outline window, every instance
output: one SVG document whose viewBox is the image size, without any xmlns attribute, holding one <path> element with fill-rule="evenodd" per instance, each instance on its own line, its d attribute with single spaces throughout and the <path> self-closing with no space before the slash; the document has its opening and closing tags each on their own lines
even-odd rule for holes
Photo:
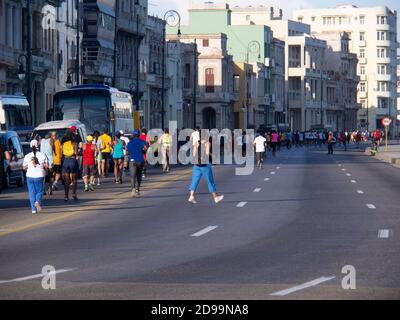
<svg viewBox="0 0 400 320">
<path fill-rule="evenodd" d="M 360 66 L 360 75 L 365 75 L 365 66 Z"/>
<path fill-rule="evenodd" d="M 388 101 L 385 99 L 379 99 L 378 97 L 378 108 L 383 109 L 389 108 L 388 107 Z"/>
<path fill-rule="evenodd" d="M 385 31 L 378 31 L 377 34 L 377 40 L 387 40 L 387 32 Z"/>
<path fill-rule="evenodd" d="M 388 71 L 387 65 L 378 65 L 377 69 L 378 69 L 377 73 L 380 75 L 385 75 L 390 73 L 386 72 Z"/>
<path fill-rule="evenodd" d="M 315 22 L 316 18 L 314 15 L 312 18 L 311 16 L 311 21 L 314 22 Z"/>
<path fill-rule="evenodd" d="M 360 92 L 366 92 L 366 87 L 365 82 L 360 82 Z"/>
<path fill-rule="evenodd" d="M 238 75 L 234 75 L 234 92 L 239 92 L 240 90 L 240 76 Z"/>
<path fill-rule="evenodd" d="M 377 24 L 379 25 L 383 25 L 387 24 L 387 16 L 377 16 Z"/>
<path fill-rule="evenodd" d="M 209 40 L 208 39 L 204 39 L 203 42 L 203 47 L 209 47 Z"/>
<path fill-rule="evenodd" d="M 365 41 L 365 32 L 360 32 L 360 41 Z"/>
<path fill-rule="evenodd" d="M 387 92 L 389 91 L 389 87 L 388 82 L 384 82 L 380 81 L 379 80 L 378 85 L 377 91 L 380 92 Z"/>
<path fill-rule="evenodd" d="M 360 49 L 359 56 L 359 58 L 365 58 L 365 49 Z"/>
<path fill-rule="evenodd" d="M 205 74 L 206 80 L 205 78 L 206 88 L 206 92 L 209 93 L 214 93 L 215 91 L 215 84 L 214 69 L 210 68 L 208 68 L 205 70 Z"/>
<path fill-rule="evenodd" d="M 359 23 L 362 25 L 366 24 L 365 23 L 365 16 L 360 16 L 359 19 Z"/>
<path fill-rule="evenodd" d="M 387 56 L 387 52 L 386 48 L 378 48 L 377 51 L 377 57 L 380 58 L 386 58 Z"/>
<path fill-rule="evenodd" d="M 251 16 L 250 15 L 246 15 L 246 21 L 250 21 L 251 20 Z"/>
</svg>

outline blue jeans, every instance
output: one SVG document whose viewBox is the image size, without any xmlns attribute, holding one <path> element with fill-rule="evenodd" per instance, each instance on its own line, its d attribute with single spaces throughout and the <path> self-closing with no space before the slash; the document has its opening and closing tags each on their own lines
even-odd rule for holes
<svg viewBox="0 0 400 320">
<path fill-rule="evenodd" d="M 204 166 L 193 165 L 192 176 L 192 182 L 189 188 L 190 191 L 196 191 L 202 177 L 206 180 L 209 192 L 212 193 L 216 192 L 216 187 L 213 176 L 212 168 L 211 164 Z"/>
<path fill-rule="evenodd" d="M 27 183 L 30 201 L 30 206 L 31 204 L 32 211 L 36 211 L 35 202 L 37 202 L 41 205 L 44 189 L 44 178 L 31 178 L 27 177 Z"/>
</svg>

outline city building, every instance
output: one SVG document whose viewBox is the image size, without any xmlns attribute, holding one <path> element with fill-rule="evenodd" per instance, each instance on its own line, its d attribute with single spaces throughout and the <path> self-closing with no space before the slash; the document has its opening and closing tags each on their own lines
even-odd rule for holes
<svg viewBox="0 0 400 320">
<path fill-rule="evenodd" d="M 268 117 L 274 116 L 275 118 L 273 122 L 276 126 L 281 128 L 286 127 L 286 115 L 287 111 L 286 94 L 285 75 L 286 71 L 285 58 L 285 42 L 276 38 L 273 38 L 271 46 L 271 59 L 266 63 L 271 65 L 271 109 L 274 113 Z"/>
<path fill-rule="evenodd" d="M 297 10 L 292 14 L 295 20 L 311 25 L 312 34 L 317 37 L 326 32 L 347 32 L 350 38 L 349 51 L 358 55 L 358 74 L 360 78 L 358 89 L 358 101 L 362 107 L 358 115 L 358 129 L 371 131 L 382 128 L 381 119 L 387 116 L 394 118 L 396 111 L 396 90 L 397 47 L 397 12 L 383 6 L 364 8 L 360 8 L 353 5 L 341 5 L 331 9 L 315 9 Z"/>
<path fill-rule="evenodd" d="M 166 61 L 167 77 L 170 81 L 170 87 L 167 96 L 167 100 L 166 121 L 177 121 L 178 128 L 195 128 L 194 110 L 195 104 L 197 101 L 197 93 L 196 91 L 198 83 L 196 77 L 198 56 L 197 47 L 194 43 L 184 43 L 178 40 L 172 40 L 167 42 L 167 54 Z"/>
<path fill-rule="evenodd" d="M 236 99 L 233 89 L 233 57 L 228 53 L 227 46 L 228 40 L 226 35 L 222 33 L 212 34 L 190 34 L 184 33 L 179 37 L 175 35 L 169 35 L 169 40 L 178 40 L 184 43 L 196 43 L 198 54 L 198 87 L 196 107 L 196 125 L 206 129 L 226 129 L 224 128 L 233 129 L 234 125 L 234 103 Z"/>
<path fill-rule="evenodd" d="M 233 18 L 235 8 L 231 9 L 228 4 L 216 4 L 209 2 L 200 5 L 194 4 L 189 9 L 189 24 L 181 27 L 181 31 L 183 35 L 201 35 L 223 33 L 227 36 L 227 50 L 235 62 L 241 65 L 248 64 L 265 64 L 265 60 L 270 57 L 272 34 L 270 28 L 264 25 L 254 25 L 250 24 L 244 25 L 235 24 Z M 263 72 L 264 68 L 253 68 L 256 75 L 256 79 L 263 82 L 258 94 L 262 95 L 262 99 L 257 101 L 255 122 L 252 126 L 258 126 L 265 123 L 274 121 L 274 116 L 269 117 L 265 116 L 270 113 L 270 71 L 263 73 L 263 76 L 257 74 Z M 235 123 L 241 127 L 245 125 L 243 121 L 247 118 L 246 112 L 252 108 L 241 107 L 235 107 L 234 114 L 235 119 L 241 119 Z M 170 27 L 167 34 L 176 34 L 176 27 Z M 208 39 L 204 39 L 202 46 L 207 47 Z M 257 116 L 261 110 L 261 115 Z"/>
</svg>

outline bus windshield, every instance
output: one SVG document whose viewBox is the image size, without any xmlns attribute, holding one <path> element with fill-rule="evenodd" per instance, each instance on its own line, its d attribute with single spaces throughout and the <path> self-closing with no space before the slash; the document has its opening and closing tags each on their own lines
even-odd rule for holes
<svg viewBox="0 0 400 320">
<path fill-rule="evenodd" d="M 13 129 L 18 128 L 27 127 L 31 126 L 31 114 L 29 108 L 24 106 L 12 105 L 5 105 L 4 108 L 6 118 L 7 126 L 8 128 Z"/>
<path fill-rule="evenodd" d="M 56 110 L 59 110 L 58 120 L 78 120 L 85 124 L 85 125 L 89 132 L 96 130 L 103 130 L 109 125 L 108 120 L 108 111 L 111 99 L 109 96 L 102 94 L 97 94 L 93 91 L 89 92 L 82 91 L 68 92 L 68 95 L 59 94 L 55 103 Z"/>
</svg>

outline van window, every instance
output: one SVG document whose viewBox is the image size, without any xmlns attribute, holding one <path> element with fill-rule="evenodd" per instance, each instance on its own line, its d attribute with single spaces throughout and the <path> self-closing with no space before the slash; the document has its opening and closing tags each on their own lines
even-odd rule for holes
<svg viewBox="0 0 400 320">
<path fill-rule="evenodd" d="M 11 137 L 9 140 L 9 151 L 13 154 L 19 154 L 23 152 L 22 149 L 19 139 L 16 137 Z"/>
</svg>

